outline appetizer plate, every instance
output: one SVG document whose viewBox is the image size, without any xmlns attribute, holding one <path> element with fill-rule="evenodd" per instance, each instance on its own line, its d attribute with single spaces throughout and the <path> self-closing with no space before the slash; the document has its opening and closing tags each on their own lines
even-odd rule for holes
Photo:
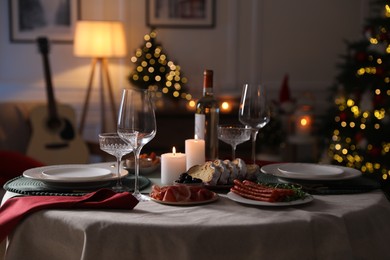
<svg viewBox="0 0 390 260">
<path fill-rule="evenodd" d="M 306 195 L 305 199 L 301 199 L 287 202 L 269 202 L 253 200 L 245 198 L 236 194 L 232 192 L 228 192 L 230 193 L 227 193 L 227 197 L 233 201 L 245 204 L 259 206 L 275 206 L 273 207 L 282 206 L 290 206 L 304 204 L 311 202 L 313 199 L 312 195 L 306 194 Z"/>
<path fill-rule="evenodd" d="M 160 159 L 158 163 L 154 163 L 149 166 L 143 166 L 141 162 L 140 166 L 139 173 L 143 175 L 151 174 L 152 173 L 160 168 L 161 160 L 159 156 L 158 158 Z M 134 174 L 135 172 L 134 166 L 132 165 L 133 163 L 133 161 L 128 159 L 123 162 L 123 168 L 127 170 L 130 173 Z"/>
<path fill-rule="evenodd" d="M 355 178 L 361 176 L 362 173 L 358 170 L 352 168 L 340 166 L 332 165 L 328 165 L 328 167 L 332 167 L 340 169 L 342 173 L 324 177 L 314 173 L 310 174 L 306 174 L 300 175 L 287 174 L 279 170 L 282 166 L 282 169 L 287 163 L 279 163 L 277 164 L 269 164 L 261 167 L 261 172 L 266 174 L 270 174 L 275 176 L 281 179 L 293 179 L 297 180 L 322 181 L 332 181 L 345 180 Z M 301 163 L 296 163 L 299 164 Z"/>
<path fill-rule="evenodd" d="M 322 165 L 307 163 L 287 163 L 278 167 L 278 170 L 282 173 L 291 178 L 296 178 L 296 177 L 308 179 L 306 178 L 331 178 L 338 177 L 344 173 L 343 169 L 330 165 Z"/>
<path fill-rule="evenodd" d="M 178 202 L 173 202 L 163 201 L 152 198 L 150 199 L 153 201 L 161 204 L 177 206 L 189 206 L 200 205 L 210 203 L 215 201 L 218 200 L 219 197 L 218 194 L 214 193 L 212 198 L 208 200 L 199 201 L 195 201 L 185 202 L 186 201 Z"/>
<path fill-rule="evenodd" d="M 65 183 L 75 183 L 106 182 L 114 180 L 118 177 L 114 174 L 115 168 L 110 166 L 103 166 L 97 167 L 88 165 L 78 164 L 67 164 L 65 165 L 57 165 L 40 167 L 29 169 L 23 172 L 24 177 L 32 179 L 41 181 L 47 183 L 54 183 L 58 184 Z M 126 170 L 121 170 L 121 178 L 128 174 Z M 79 176 L 85 172 L 88 176 Z"/>
</svg>

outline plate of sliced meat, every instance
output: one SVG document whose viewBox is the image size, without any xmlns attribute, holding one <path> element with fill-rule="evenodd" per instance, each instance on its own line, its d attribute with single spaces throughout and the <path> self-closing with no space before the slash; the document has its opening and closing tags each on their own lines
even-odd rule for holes
<svg viewBox="0 0 390 260">
<path fill-rule="evenodd" d="M 189 206 L 207 204 L 216 201 L 219 197 L 215 192 L 214 196 L 209 199 L 197 201 L 178 201 L 174 202 L 170 201 L 167 201 L 151 198 L 151 200 L 162 204 L 177 206 Z"/>
<path fill-rule="evenodd" d="M 152 190 L 150 193 L 151 200 L 159 203 L 169 205 L 184 206 L 188 206 L 204 204 L 209 203 L 216 201 L 219 197 L 216 193 L 209 190 L 203 187 L 203 185 L 196 186 L 186 185 L 173 185 L 163 186 L 153 185 Z"/>
<path fill-rule="evenodd" d="M 274 187 L 249 181 L 243 181 L 235 180 L 234 183 L 235 184 L 227 195 L 228 198 L 236 202 L 252 205 L 263 206 L 289 206 L 303 204 L 311 202 L 314 198 L 310 195 L 297 188 L 292 187 L 290 188 L 285 186 L 279 187 Z"/>
</svg>

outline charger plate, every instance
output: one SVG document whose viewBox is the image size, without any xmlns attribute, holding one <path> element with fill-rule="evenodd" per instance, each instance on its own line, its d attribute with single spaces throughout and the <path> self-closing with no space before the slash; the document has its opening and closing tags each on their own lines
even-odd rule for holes
<svg viewBox="0 0 390 260">
<path fill-rule="evenodd" d="M 314 179 L 327 179 L 336 177 L 337 178 L 341 176 L 345 171 L 341 168 L 337 167 L 333 165 L 323 165 L 311 163 L 286 163 L 278 167 L 278 170 L 285 175 L 291 178 L 297 178 L 308 179 L 306 178 Z"/>
<path fill-rule="evenodd" d="M 23 177 L 24 176 L 19 176 L 15 178 L 10 180 L 4 184 L 3 188 L 8 191 L 24 195 L 33 195 L 38 196 L 42 195 L 57 196 L 81 196 L 101 188 L 109 188 L 113 186 L 116 181 L 101 182 L 95 183 L 86 183 L 79 185 L 72 185 L 66 186 L 63 185 L 59 187 L 45 183 L 41 181 Z M 122 178 L 122 183 L 130 188 L 131 193 L 134 189 L 134 184 L 135 180 L 133 175 L 129 175 Z M 150 185 L 150 181 L 147 177 L 141 176 L 139 178 L 139 189 L 142 190 L 146 188 Z"/>
</svg>

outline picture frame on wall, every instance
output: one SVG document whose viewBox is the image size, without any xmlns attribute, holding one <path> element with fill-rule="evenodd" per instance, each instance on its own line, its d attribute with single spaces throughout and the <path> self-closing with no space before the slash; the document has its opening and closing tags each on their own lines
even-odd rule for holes
<svg viewBox="0 0 390 260">
<path fill-rule="evenodd" d="M 16 43 L 34 43 L 38 37 L 47 37 L 52 43 L 69 43 L 73 42 L 73 36 L 76 22 L 79 16 L 79 5 L 78 0 L 9 0 L 10 36 L 10 41 Z"/>
<path fill-rule="evenodd" d="M 157 27 L 176 28 L 211 28 L 215 27 L 215 0 L 146 0 L 146 25 L 153 28 Z"/>
</svg>

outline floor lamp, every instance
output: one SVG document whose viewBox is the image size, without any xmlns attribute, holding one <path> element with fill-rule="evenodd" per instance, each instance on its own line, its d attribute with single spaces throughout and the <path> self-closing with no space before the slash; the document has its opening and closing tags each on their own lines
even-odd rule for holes
<svg viewBox="0 0 390 260">
<path fill-rule="evenodd" d="M 92 58 L 91 67 L 91 71 L 79 126 L 79 131 L 81 135 L 84 129 L 89 103 L 91 93 L 94 79 L 96 66 L 98 65 L 100 69 L 99 77 L 100 79 L 100 102 L 101 124 L 101 132 L 105 132 L 106 117 L 105 116 L 105 96 L 104 85 L 107 85 L 114 125 L 116 125 L 117 115 L 108 67 L 108 58 L 116 58 L 125 57 L 127 53 L 126 42 L 123 23 L 116 21 L 78 21 L 76 25 L 74 41 L 74 55 L 78 57 L 87 57 Z"/>
</svg>

